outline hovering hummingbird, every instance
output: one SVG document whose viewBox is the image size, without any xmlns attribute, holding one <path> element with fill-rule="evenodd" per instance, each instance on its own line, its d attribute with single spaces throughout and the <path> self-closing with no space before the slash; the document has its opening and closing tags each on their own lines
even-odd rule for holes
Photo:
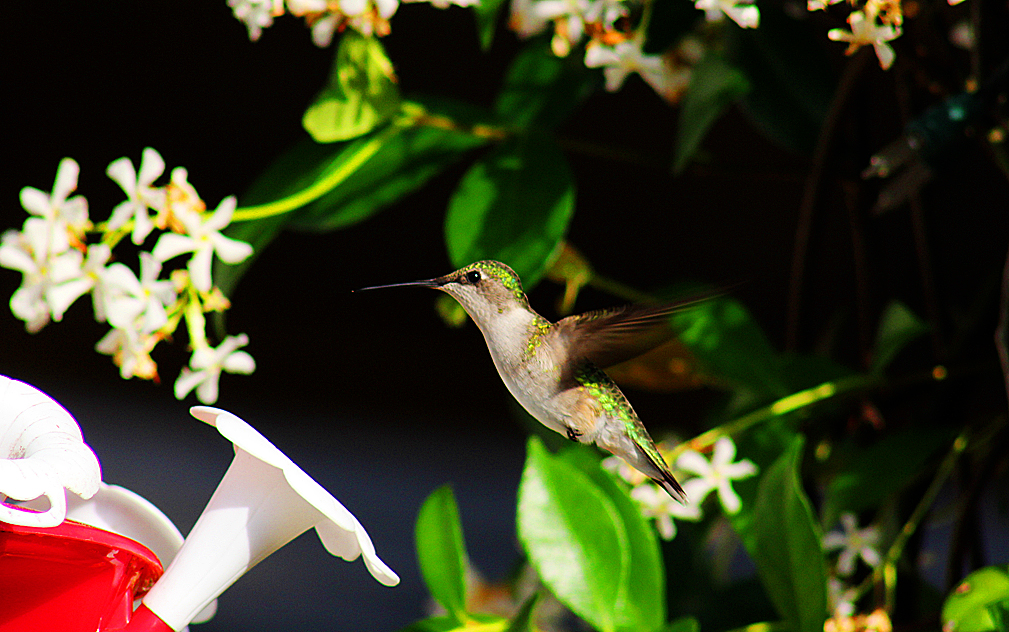
<svg viewBox="0 0 1009 632">
<path fill-rule="evenodd" d="M 596 445 L 620 457 L 660 485 L 673 498 L 685 503 L 686 497 L 643 424 L 620 389 L 601 369 L 632 358 L 670 338 L 667 316 L 695 300 L 671 304 L 637 305 L 573 315 L 553 323 L 532 310 L 516 272 L 498 261 L 479 261 L 439 278 L 363 288 L 363 290 L 412 286 L 432 288 L 446 292 L 458 301 L 483 333 L 497 371 L 513 396 L 536 420 L 573 441 Z"/>
</svg>

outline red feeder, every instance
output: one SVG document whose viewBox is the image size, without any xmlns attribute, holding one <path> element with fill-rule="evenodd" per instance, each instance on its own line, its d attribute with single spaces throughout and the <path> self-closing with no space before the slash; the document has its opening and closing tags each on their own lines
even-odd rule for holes
<svg viewBox="0 0 1009 632">
<path fill-rule="evenodd" d="M 155 554 L 136 541 L 114 533 L 65 519 L 62 524 L 51 528 L 31 527 L 0 523 L 0 593 L 3 603 L 0 613 L 0 632 L 111 632 L 125 628 L 133 613 L 133 602 L 144 595 L 162 575 L 164 569 Z"/>
</svg>

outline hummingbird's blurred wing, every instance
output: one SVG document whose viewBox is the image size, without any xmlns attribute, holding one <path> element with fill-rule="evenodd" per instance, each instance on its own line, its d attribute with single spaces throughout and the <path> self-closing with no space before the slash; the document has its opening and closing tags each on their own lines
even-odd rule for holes
<svg viewBox="0 0 1009 632">
<path fill-rule="evenodd" d="M 706 295 L 701 297 L 668 303 L 654 304 L 638 304 L 589 312 L 564 318 L 555 325 L 559 333 L 569 340 L 569 366 L 575 367 L 586 360 L 601 368 L 613 366 L 642 354 L 671 339 L 675 333 L 670 322 L 671 315 L 709 299 L 717 295 Z"/>
</svg>

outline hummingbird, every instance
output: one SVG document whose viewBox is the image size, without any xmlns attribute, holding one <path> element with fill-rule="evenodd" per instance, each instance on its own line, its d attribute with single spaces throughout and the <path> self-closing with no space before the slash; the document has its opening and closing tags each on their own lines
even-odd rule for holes
<svg viewBox="0 0 1009 632">
<path fill-rule="evenodd" d="M 478 261 L 438 278 L 362 288 L 367 290 L 410 286 L 432 288 L 445 292 L 458 301 L 483 334 L 495 366 L 507 389 L 529 414 L 545 426 L 576 442 L 595 445 L 620 457 L 661 486 L 673 499 L 686 503 L 685 494 L 624 394 L 602 369 L 635 357 L 672 337 L 667 321 L 670 314 L 696 301 L 652 305 L 643 304 L 589 312 L 551 322 L 532 309 L 517 274 L 501 261 Z"/>
</svg>

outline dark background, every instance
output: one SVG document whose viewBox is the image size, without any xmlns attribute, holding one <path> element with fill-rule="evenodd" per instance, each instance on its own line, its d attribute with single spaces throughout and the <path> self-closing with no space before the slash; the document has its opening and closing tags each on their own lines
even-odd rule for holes
<svg viewBox="0 0 1009 632">
<path fill-rule="evenodd" d="M 441 232 L 445 205 L 464 163 L 376 218 L 333 234 L 285 234 L 262 253 L 232 297 L 228 333 L 248 333 L 257 368 L 251 377 L 223 375 L 218 405 L 248 420 L 339 498 L 366 526 L 380 555 L 404 580 L 392 590 L 371 581 L 362 564 L 330 559 L 309 535 L 264 562 L 224 595 L 217 618 L 203 630 L 330 629 L 395 629 L 421 616 L 425 595 L 413 553 L 412 522 L 424 497 L 444 482 L 455 485 L 473 562 L 492 579 L 501 579 L 517 557 L 513 523 L 515 489 L 521 472 L 525 434 L 475 328 L 447 329 L 433 311 L 434 294 L 412 289 L 354 295 L 357 287 L 437 276 L 450 270 Z M 222 2 L 14 3 L 0 22 L 5 122 L 0 228 L 19 228 L 25 217 L 17 198 L 23 185 L 50 191 L 60 158 L 71 156 L 82 166 L 78 190 L 89 199 L 92 220 L 104 220 L 124 195 L 104 173 L 109 162 L 124 155 L 138 163 L 144 146 L 157 148 L 170 169 L 180 165 L 211 208 L 228 194 L 240 195 L 277 154 L 301 136 L 300 115 L 327 78 L 332 51 L 316 49 L 301 21 L 282 17 L 253 44 Z M 602 273 L 644 290 L 669 281 L 700 281 L 728 287 L 748 306 L 777 348 L 782 348 L 792 246 L 809 157 L 767 141 L 734 108 L 706 140 L 706 160 L 675 179 L 668 169 L 677 113 L 634 76 L 619 95 L 596 94 L 558 131 L 579 182 L 577 209 L 568 237 Z M 34 336 L 5 308 L 0 310 L 0 373 L 34 384 L 71 410 L 102 461 L 105 481 L 129 487 L 156 503 L 186 534 L 231 458 L 228 442 L 186 414 L 195 399 L 175 401 L 171 385 L 188 356 L 183 336 L 153 352 L 164 382 L 122 381 L 110 359 L 92 350 L 107 328 L 94 322 L 88 297 Z M 874 323 L 888 297 L 900 298 L 920 315 L 927 311 L 908 209 L 852 221 L 842 202 L 843 191 L 875 150 L 901 133 L 892 73 L 884 74 L 870 59 L 829 162 L 809 252 L 798 348 L 808 351 L 832 337 L 840 361 L 860 366 L 859 323 Z M 1005 179 L 974 143 L 926 188 L 933 286 L 953 308 L 936 316 L 941 337 L 953 337 L 957 309 L 981 313 L 981 324 L 962 345 L 994 369 L 990 334 L 995 324 L 998 282 L 1006 252 L 1009 202 Z M 488 55 L 479 51 L 469 11 L 405 4 L 392 21 L 393 34 L 384 40 L 404 92 L 423 91 L 489 104 L 517 42 L 504 32 Z M 704 410 L 718 395 L 705 390 L 667 395 L 627 392 L 655 435 L 674 429 L 687 436 L 705 427 Z M 864 303 L 857 305 L 852 235 L 864 237 L 869 276 Z M 545 282 L 531 292 L 532 304 L 550 318 L 561 288 Z M 578 303 L 579 311 L 621 302 L 590 289 Z M 17 273 L 0 269 L 0 296 L 9 297 L 21 282 Z M 922 340 L 916 352 L 939 361 L 944 345 Z M 846 62 L 842 47 L 823 38 L 838 71 Z M 624 156 L 616 162 L 584 148 L 586 140 Z M 860 185 L 859 196 L 871 201 L 875 184 Z M 136 255 L 121 246 L 123 262 Z M 986 391 L 992 403 L 1005 394 Z"/>
</svg>

